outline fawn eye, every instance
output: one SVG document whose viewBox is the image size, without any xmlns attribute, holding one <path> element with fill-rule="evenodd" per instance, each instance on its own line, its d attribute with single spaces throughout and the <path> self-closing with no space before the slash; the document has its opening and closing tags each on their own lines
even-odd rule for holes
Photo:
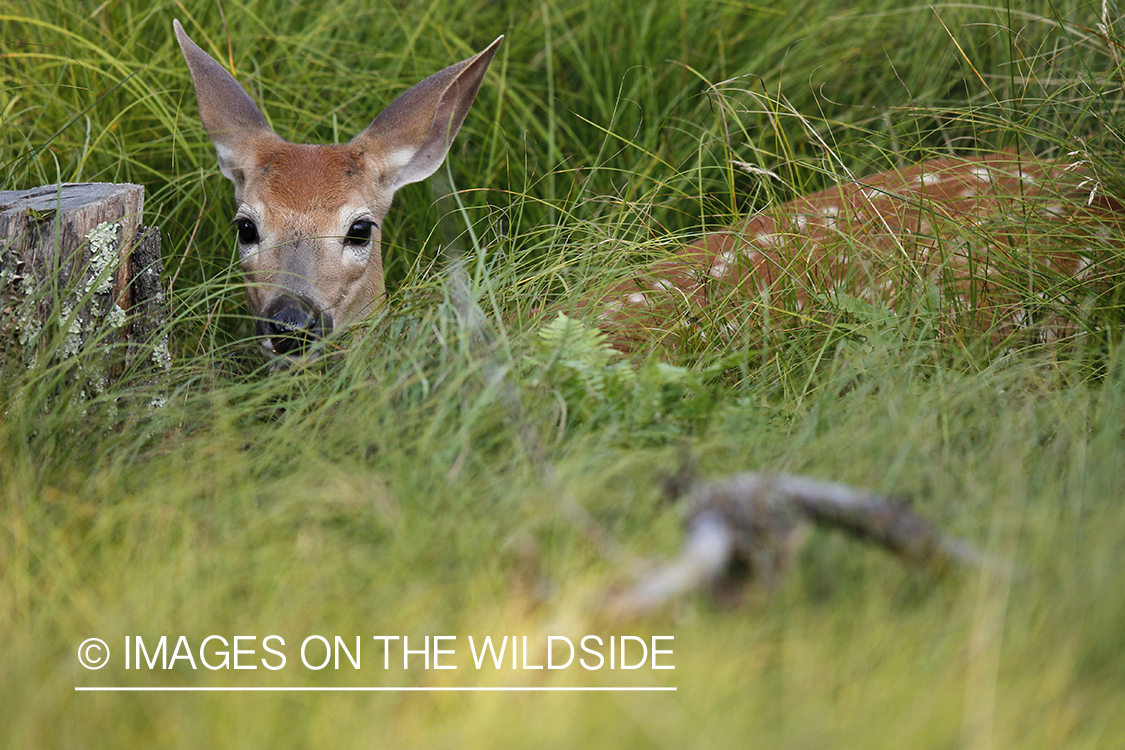
<svg viewBox="0 0 1125 750">
<path fill-rule="evenodd" d="M 249 245 L 257 243 L 259 239 L 259 235 L 256 225 L 252 220 L 245 218 L 239 218 L 234 222 L 238 232 L 239 243 L 245 245 Z"/>
<path fill-rule="evenodd" d="M 358 220 L 352 224 L 344 239 L 344 243 L 348 245 L 363 246 L 370 243 L 374 226 L 374 222 L 367 220 Z"/>
</svg>

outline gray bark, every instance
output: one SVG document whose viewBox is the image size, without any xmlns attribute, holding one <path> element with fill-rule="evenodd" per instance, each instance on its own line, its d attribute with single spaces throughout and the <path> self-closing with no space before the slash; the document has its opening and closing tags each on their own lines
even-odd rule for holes
<svg viewBox="0 0 1125 750">
<path fill-rule="evenodd" d="M 71 362 L 96 393 L 103 390 L 129 368 L 144 370 L 162 369 L 168 362 L 166 323 L 168 316 L 167 301 L 161 283 L 162 264 L 159 229 L 143 227 L 144 188 L 138 185 L 98 183 L 48 185 L 25 191 L 0 191 L 0 352 L 8 365 L 16 358 L 30 367 L 49 358 L 51 362 Z"/>
</svg>

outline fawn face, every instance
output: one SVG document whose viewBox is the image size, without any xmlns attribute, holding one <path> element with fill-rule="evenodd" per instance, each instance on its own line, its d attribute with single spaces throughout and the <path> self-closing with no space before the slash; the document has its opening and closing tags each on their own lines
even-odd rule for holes
<svg viewBox="0 0 1125 750">
<path fill-rule="evenodd" d="M 422 81 L 390 104 L 364 131 L 345 145 L 299 145 L 286 142 L 274 133 L 246 92 L 226 70 L 187 36 L 177 20 L 174 29 L 194 82 L 202 122 L 217 151 L 221 172 L 234 183 L 237 209 L 233 223 L 256 331 L 268 352 L 288 359 L 305 354 L 319 339 L 372 311 L 385 297 L 380 242 L 382 224 L 397 188 L 429 177 L 441 165 L 474 100 L 485 73 L 503 37 L 478 54 Z"/>
</svg>

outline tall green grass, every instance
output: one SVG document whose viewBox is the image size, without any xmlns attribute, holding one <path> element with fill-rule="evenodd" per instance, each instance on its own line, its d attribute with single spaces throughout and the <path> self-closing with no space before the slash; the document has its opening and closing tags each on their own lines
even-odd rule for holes
<svg viewBox="0 0 1125 750">
<path fill-rule="evenodd" d="M 762 338 L 711 344 L 623 370 L 541 341 L 535 310 L 570 299 L 621 269 L 777 201 L 930 155 L 1007 147 L 1094 164 L 1105 194 L 1120 194 L 1120 22 L 1089 2 L 988 4 L 653 2 L 430 3 L 87 3 L 10 0 L 0 11 L 0 180 L 7 191 L 60 181 L 135 181 L 147 186 L 147 222 L 162 226 L 172 306 L 173 368 L 156 379 L 141 371 L 92 399 L 51 356 L 0 361 L 0 735 L 10 747 L 610 746 L 1109 747 L 1125 731 L 1125 661 L 1121 636 L 1125 477 L 1125 359 L 1120 347 L 1120 280 L 1073 295 L 1090 310 L 1084 337 L 1059 345 L 996 348 L 987 335 L 949 339 L 935 333 L 948 310 L 923 304 L 894 314 L 827 301 L 815 311 L 770 310 Z M 245 83 L 281 136 L 305 142 L 346 141 L 407 86 L 507 35 L 441 178 L 402 190 L 383 231 L 392 302 L 310 365 L 271 375 L 252 343 L 230 229 L 231 189 L 218 172 L 171 29 L 172 17 Z M 911 496 L 922 513 L 1002 562 L 940 581 L 843 537 L 817 532 L 788 580 L 735 612 L 693 597 L 642 623 L 608 622 L 599 598 L 648 560 L 674 555 L 679 545 L 679 512 L 660 498 L 661 478 L 689 451 L 705 476 L 752 470 L 800 472 Z M 363 671 L 150 671 L 84 670 L 74 660 L 79 642 L 96 635 L 119 650 L 125 636 L 269 635 L 305 635 L 436 635 L 514 635 L 675 635 L 674 672 L 529 672 L 389 670 L 368 650 Z M 177 686 L 674 685 L 673 694 L 90 694 L 72 688 L 94 684 Z M 464 279 L 454 284 L 443 270 L 452 255 L 464 259 Z M 1121 260 L 1111 238 L 1098 258 Z"/>
</svg>

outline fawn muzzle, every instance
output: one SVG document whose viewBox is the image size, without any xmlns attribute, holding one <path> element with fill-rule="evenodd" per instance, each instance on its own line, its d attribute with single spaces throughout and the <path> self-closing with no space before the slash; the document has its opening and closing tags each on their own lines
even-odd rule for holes
<svg viewBox="0 0 1125 750">
<path fill-rule="evenodd" d="M 319 309 L 304 297 L 284 295 L 275 299 L 268 307 L 263 317 L 256 320 L 256 326 L 259 336 L 263 337 L 263 346 L 273 354 L 288 356 L 300 356 L 308 352 L 309 348 L 331 333 L 334 325 L 330 314 Z"/>
</svg>

